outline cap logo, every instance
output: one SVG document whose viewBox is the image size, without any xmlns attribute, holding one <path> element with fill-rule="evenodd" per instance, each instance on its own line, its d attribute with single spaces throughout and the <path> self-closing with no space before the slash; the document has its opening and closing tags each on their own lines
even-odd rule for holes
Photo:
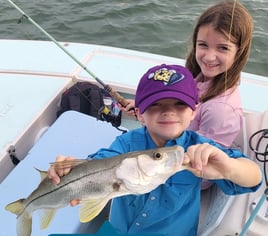
<svg viewBox="0 0 268 236">
<path fill-rule="evenodd" d="M 148 79 L 153 79 L 155 81 L 164 81 L 162 82 L 166 85 L 172 85 L 184 79 L 185 76 L 182 74 L 178 73 L 174 70 L 170 70 L 166 68 L 162 68 L 148 75 Z"/>
</svg>

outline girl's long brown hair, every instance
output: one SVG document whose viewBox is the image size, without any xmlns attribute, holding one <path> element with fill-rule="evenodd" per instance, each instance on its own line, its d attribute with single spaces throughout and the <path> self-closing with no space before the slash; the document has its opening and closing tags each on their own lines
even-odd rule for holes
<svg viewBox="0 0 268 236">
<path fill-rule="evenodd" d="M 195 27 L 192 38 L 192 48 L 186 60 L 186 66 L 192 73 L 195 78 L 201 71 L 195 57 L 196 51 L 196 44 L 198 32 L 200 27 L 206 25 L 212 25 L 215 30 L 225 35 L 233 43 L 237 45 L 238 49 L 237 53 L 236 53 L 233 65 L 226 71 L 218 75 L 213 79 L 210 87 L 206 93 L 200 98 L 200 102 L 204 102 L 223 93 L 227 89 L 237 86 L 239 84 L 241 72 L 247 62 L 250 52 L 253 30 L 253 21 L 252 17 L 246 8 L 241 4 L 235 1 L 226 1 L 217 4 L 207 9 L 200 17 Z"/>
</svg>

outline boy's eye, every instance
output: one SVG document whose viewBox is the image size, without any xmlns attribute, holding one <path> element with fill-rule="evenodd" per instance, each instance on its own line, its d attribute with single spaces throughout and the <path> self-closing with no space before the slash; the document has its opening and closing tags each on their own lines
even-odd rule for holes
<svg viewBox="0 0 268 236">
<path fill-rule="evenodd" d="M 155 102 L 157 103 L 153 103 L 149 106 L 153 107 L 151 106 L 159 106 L 159 103 Z"/>
<path fill-rule="evenodd" d="M 179 106 L 186 106 L 188 105 L 183 102 L 177 102 L 176 105 Z"/>
<path fill-rule="evenodd" d="M 175 103 L 172 105 L 179 106 L 187 106 L 187 104 L 183 103 L 185 102 L 179 101 Z M 153 103 L 149 106 L 151 107 L 155 107 L 165 105 L 157 102 L 155 103 Z"/>
</svg>

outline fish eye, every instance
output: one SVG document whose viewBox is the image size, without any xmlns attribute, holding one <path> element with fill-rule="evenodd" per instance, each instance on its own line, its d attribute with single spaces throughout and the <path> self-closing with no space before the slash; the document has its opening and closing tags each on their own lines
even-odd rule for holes
<svg viewBox="0 0 268 236">
<path fill-rule="evenodd" d="M 153 158 L 156 160 L 160 160 L 162 158 L 162 154 L 159 152 L 154 152 L 153 154 Z"/>
</svg>

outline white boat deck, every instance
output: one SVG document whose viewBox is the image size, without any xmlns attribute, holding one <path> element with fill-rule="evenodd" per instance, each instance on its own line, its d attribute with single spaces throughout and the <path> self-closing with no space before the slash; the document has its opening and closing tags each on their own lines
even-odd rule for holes
<svg viewBox="0 0 268 236">
<path fill-rule="evenodd" d="M 51 105 L 55 105 L 55 100 L 63 90 L 70 82 L 70 79 L 64 79 L 60 77 L 53 77 L 33 75 L 22 75 L 18 76 L 14 74 L 0 74 L 1 93 L 0 94 L 0 164 L 0 183 L 14 166 L 9 157 L 8 151 L 11 151 L 19 160 L 22 160 L 34 143 L 36 138 L 41 130 L 50 125 L 56 118 L 55 109 Z M 46 112 L 51 113 L 52 110 L 55 115 L 53 116 L 44 116 Z"/>
<path fill-rule="evenodd" d="M 12 236 L 16 235 L 16 215 L 9 212 L 4 209 L 7 204 L 16 200 L 23 198 L 27 198 L 30 193 L 37 187 L 41 179 L 39 173 L 34 169 L 47 170 L 49 167 L 49 163 L 54 162 L 56 157 L 60 154 L 85 159 L 88 155 L 93 153 L 101 147 L 108 147 L 115 137 L 122 133 L 110 125 L 110 123 L 98 121 L 94 118 L 75 111 L 69 111 L 62 114 L 44 134 L 30 150 L 25 159 L 19 163 L 16 167 L 1 184 L 0 193 L 0 218 L 1 236 Z M 33 213 L 33 227 L 32 236 L 45 236 L 52 234 L 83 233 L 84 228 L 91 231 L 99 229 L 96 220 L 89 223 L 91 227 L 86 224 L 79 223 L 79 207 L 70 207 L 69 205 L 65 208 L 59 209 L 54 219 L 48 229 L 44 230 L 40 230 L 40 219 L 38 211 Z"/>
</svg>

